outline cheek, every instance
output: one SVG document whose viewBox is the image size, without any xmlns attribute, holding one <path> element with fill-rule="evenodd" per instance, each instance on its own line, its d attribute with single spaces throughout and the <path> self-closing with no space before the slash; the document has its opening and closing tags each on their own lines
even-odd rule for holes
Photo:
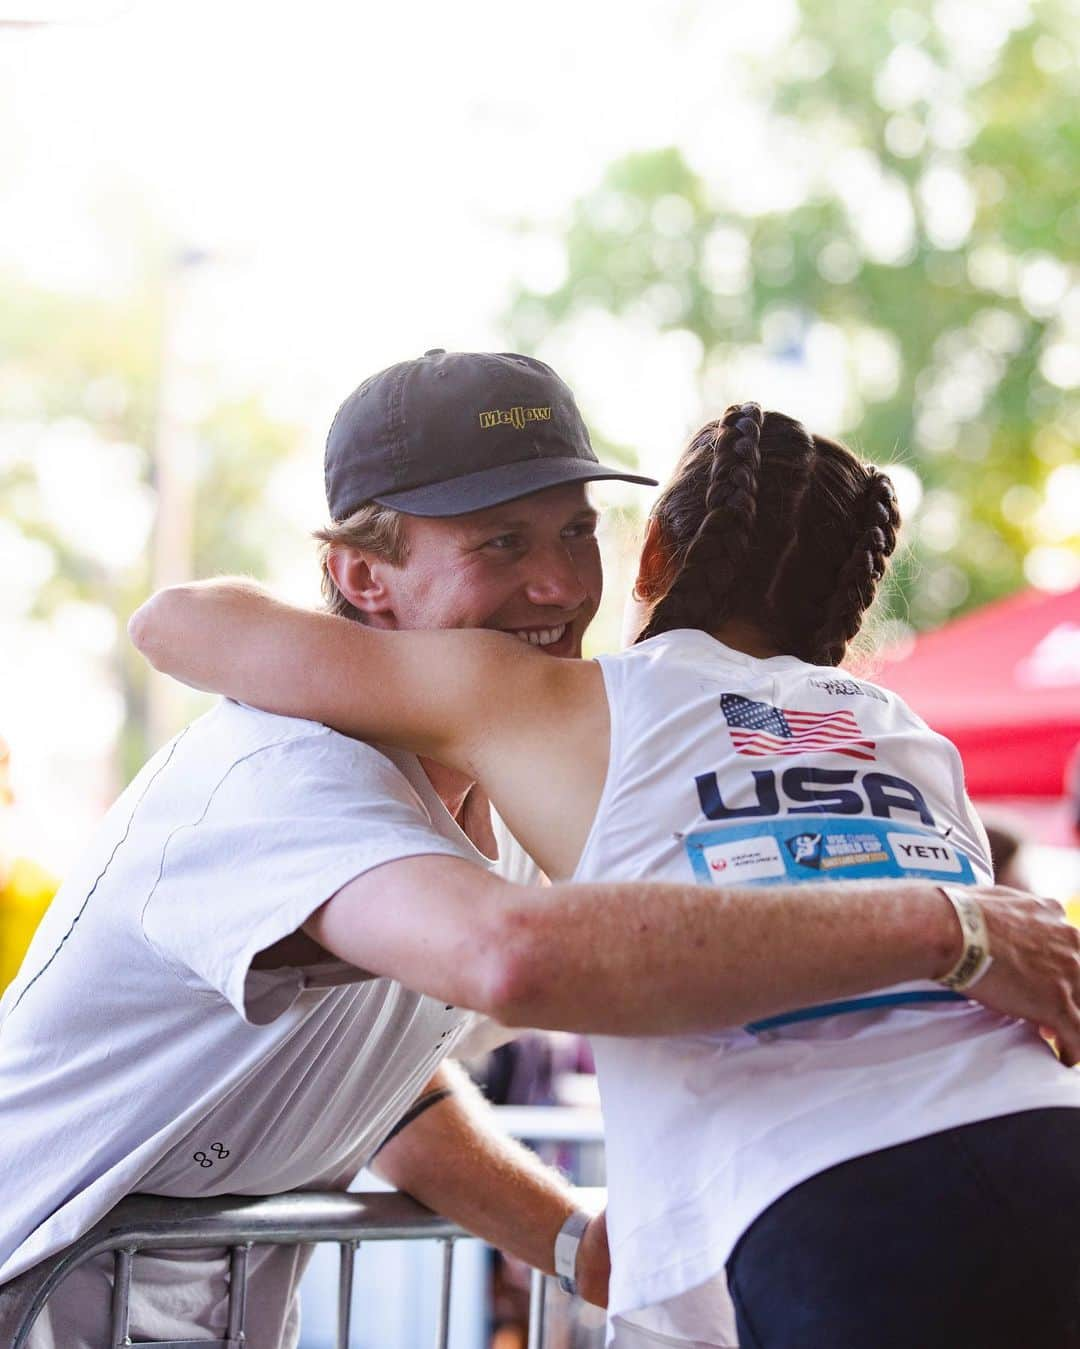
<svg viewBox="0 0 1080 1349">
<path fill-rule="evenodd" d="M 579 575 L 583 585 L 594 602 L 594 608 L 599 606 L 603 591 L 603 570 L 601 557 L 598 545 L 594 543 L 589 549 L 579 566 Z"/>
<path fill-rule="evenodd" d="M 457 588 L 453 569 L 447 566 L 416 566 L 410 559 L 394 596 L 394 608 L 400 625 L 407 628 L 432 628 L 456 626 L 455 616 L 458 605 Z"/>
<path fill-rule="evenodd" d="M 462 586 L 463 597 L 473 622 L 481 626 L 502 609 L 513 602 L 520 593 L 522 582 L 515 568 L 499 563 L 482 563 L 471 568 L 466 584 Z"/>
<path fill-rule="evenodd" d="M 480 558 L 471 557 L 445 566 L 429 578 L 428 601 L 429 611 L 434 610 L 433 621 L 440 626 L 464 628 L 482 626 L 515 596 L 517 587 L 512 568 Z"/>
</svg>

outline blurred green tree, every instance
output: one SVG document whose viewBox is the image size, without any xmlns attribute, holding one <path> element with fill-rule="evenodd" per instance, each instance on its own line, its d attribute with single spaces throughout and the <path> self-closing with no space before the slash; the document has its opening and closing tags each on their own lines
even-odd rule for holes
<svg viewBox="0 0 1080 1349">
<path fill-rule="evenodd" d="M 703 159 L 676 147 L 631 154 L 610 165 L 597 185 L 575 203 L 558 237 L 565 251 L 565 280 L 549 291 L 520 287 L 507 312 L 508 331 L 524 349 L 540 348 L 596 309 L 646 322 L 656 332 L 688 331 L 700 341 L 699 384 L 708 416 L 732 396 L 754 396 L 754 388 L 731 379 L 751 350 L 762 361 L 800 363 L 815 334 L 828 333 L 846 368 L 847 397 L 838 431 L 874 459 L 909 463 L 927 490 L 899 582 L 911 621 L 921 628 L 1020 586 L 1031 549 L 1046 543 L 1053 471 L 1073 462 L 1080 429 L 1080 195 L 1078 7 L 1070 0 L 973 8 L 957 0 L 911 0 L 902 8 L 801 0 L 796 28 L 781 58 L 761 62 L 748 77 L 780 161 L 768 167 L 784 184 L 781 204 L 763 199 L 754 171 L 730 181 Z M 1080 558 L 1080 538 L 1059 523 L 1053 541 Z M 731 116 L 724 134 L 741 136 L 739 116 Z"/>
<path fill-rule="evenodd" d="M 45 622 L 74 606 L 91 606 L 111 634 L 108 661 L 125 709 L 115 768 L 118 783 L 126 782 L 154 748 L 152 741 L 174 730 L 183 705 L 154 717 L 147 668 L 125 639 L 126 619 L 155 583 L 224 571 L 264 573 L 283 524 L 263 495 L 271 472 L 296 446 L 298 431 L 273 416 L 254 397 L 225 395 L 188 356 L 178 360 L 172 333 L 176 278 L 199 258 L 184 255 L 149 266 L 145 283 L 124 296 L 107 298 L 46 290 L 9 275 L 0 278 L 0 527 L 23 548 L 14 555 L 40 564 L 20 568 L 18 606 L 24 620 Z M 172 535 L 168 558 L 156 544 L 165 524 Z M 164 507 L 163 478 L 174 482 Z"/>
</svg>

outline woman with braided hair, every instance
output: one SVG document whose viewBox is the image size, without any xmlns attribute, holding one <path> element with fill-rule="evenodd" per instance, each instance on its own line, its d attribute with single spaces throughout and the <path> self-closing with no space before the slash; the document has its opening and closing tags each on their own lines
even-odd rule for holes
<svg viewBox="0 0 1080 1349">
<path fill-rule="evenodd" d="M 639 568 L 627 650 L 595 661 L 555 660 L 503 632 L 385 631 L 280 605 L 250 585 L 224 582 L 164 591 L 137 619 L 138 643 L 156 665 L 194 685 L 426 755 L 469 774 L 487 791 L 510 828 L 553 879 L 699 879 L 724 903 L 724 886 L 913 877 L 940 881 L 965 933 L 964 956 L 941 977 L 698 1035 L 595 1039 L 607 1137 L 612 1322 L 618 1346 L 734 1344 L 729 1283 L 743 1349 L 1080 1346 L 1080 1243 L 1072 1213 L 1080 1194 L 1080 1085 L 1031 1027 L 963 996 L 975 982 L 991 1008 L 987 931 L 973 890 L 991 880 L 986 838 L 965 795 L 959 755 L 892 694 L 837 670 L 873 599 L 896 543 L 899 515 L 889 477 L 790 418 L 746 402 L 696 434 L 653 510 Z"/>
</svg>

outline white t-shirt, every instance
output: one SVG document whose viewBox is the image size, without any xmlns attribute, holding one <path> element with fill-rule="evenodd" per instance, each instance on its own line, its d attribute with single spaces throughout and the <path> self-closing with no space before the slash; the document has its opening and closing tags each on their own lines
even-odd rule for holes
<svg viewBox="0 0 1080 1349">
<path fill-rule="evenodd" d="M 1080 1078 L 1062 1067 L 1032 1029 L 922 982 L 836 1005 L 829 1016 L 810 1009 L 744 1029 L 668 1038 L 593 1038 L 605 1118 L 612 1258 L 611 1313 L 666 1304 L 672 1316 L 653 1321 L 664 1332 L 719 1344 L 717 1277 L 740 1234 L 771 1202 L 802 1181 L 841 1161 L 954 1126 L 1033 1107 L 1080 1106 Z M 894 694 L 785 655 L 762 661 L 732 650 L 699 631 L 679 630 L 601 660 L 611 715 L 611 757 L 605 788 L 574 880 L 697 879 L 706 884 L 760 884 L 914 874 L 959 882 L 990 879 L 986 839 L 965 795 L 956 748 L 926 727 Z M 697 1319 L 683 1294 L 700 1288 L 704 1311 Z"/>
<path fill-rule="evenodd" d="M 0 1283 L 72 1242 L 132 1190 L 184 1197 L 346 1186 L 468 1026 L 472 1015 L 335 960 L 307 968 L 251 969 L 254 955 L 290 934 L 348 881 L 389 861 L 430 853 L 484 861 L 446 812 L 413 756 L 384 753 L 313 723 L 277 717 L 225 701 L 152 758 L 107 814 L 88 850 L 50 906 L 17 977 L 0 1001 Z M 303 1256 L 259 1247 L 252 1279 L 250 1344 L 269 1349 L 295 1341 L 294 1316 L 279 1339 Z M 198 1261 L 138 1257 L 135 1280 L 145 1289 L 158 1276 L 172 1287 L 175 1324 L 140 1326 L 137 1296 L 133 1331 L 168 1338 L 209 1330 L 187 1289 L 207 1284 L 174 1274 L 179 1264 L 198 1273 Z M 45 1320 L 34 1345 L 72 1349 L 59 1294 L 52 1340 Z"/>
</svg>

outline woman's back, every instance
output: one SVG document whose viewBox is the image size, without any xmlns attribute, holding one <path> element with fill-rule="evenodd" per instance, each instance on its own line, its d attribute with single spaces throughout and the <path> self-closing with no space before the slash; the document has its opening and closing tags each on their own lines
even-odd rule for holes
<svg viewBox="0 0 1080 1349">
<path fill-rule="evenodd" d="M 739 1028 L 698 1037 L 594 1040 L 606 1123 L 609 1175 L 634 1181 L 612 1185 L 609 1216 L 613 1258 L 612 1312 L 618 1313 L 670 1299 L 719 1272 L 741 1231 L 774 1199 L 809 1176 L 856 1155 L 976 1119 L 1035 1106 L 1080 1104 L 1080 1089 L 1034 1032 L 928 983 L 907 985 L 835 1006 L 831 1015 L 809 1008 L 751 1030 Z M 690 879 L 717 886 L 916 875 L 961 884 L 990 878 L 985 836 L 964 794 L 959 758 L 951 744 L 925 727 L 895 695 L 789 655 L 760 660 L 727 647 L 698 630 L 674 630 L 601 661 L 611 716 L 610 770 L 575 879 Z"/>
</svg>

